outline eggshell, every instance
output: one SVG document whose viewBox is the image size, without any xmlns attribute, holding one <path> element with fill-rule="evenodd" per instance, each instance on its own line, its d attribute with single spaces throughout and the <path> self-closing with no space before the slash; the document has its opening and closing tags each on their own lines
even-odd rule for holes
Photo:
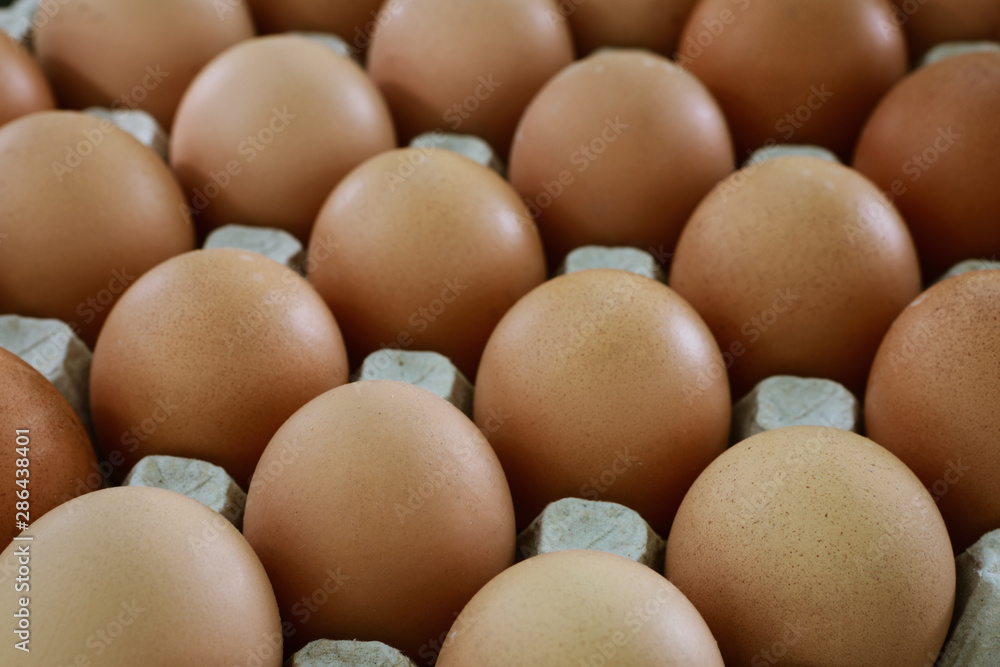
<svg viewBox="0 0 1000 667">
<path fill-rule="evenodd" d="M 475 421 L 486 434 L 508 476 L 521 529 L 533 520 L 547 503 L 569 496 L 615 502 L 636 510 L 660 533 L 665 535 L 684 493 L 703 468 L 726 448 L 731 408 L 722 358 L 704 322 L 684 300 L 662 283 L 619 270 L 586 270 L 555 278 L 527 294 L 503 318 L 488 342 L 476 380 L 474 403 Z"/>
<path fill-rule="evenodd" d="M 573 43 L 567 23 L 559 20 L 554 0 L 480 0 L 476 2 L 455 2 L 451 0 L 422 0 L 418 2 L 388 1 L 379 14 L 380 27 L 372 41 L 366 65 L 390 105 L 400 137 L 405 143 L 420 133 L 437 129 L 476 135 L 486 140 L 503 158 L 507 155 L 518 119 L 533 96 L 547 80 L 573 60 Z"/>
<path fill-rule="evenodd" d="M 917 474 L 934 497 L 949 528 L 956 553 L 960 553 L 987 532 L 1000 527 L 1000 455 L 995 444 L 1000 427 L 1000 318 L 1000 270 L 968 272 L 935 285 L 904 310 L 883 340 L 871 371 L 865 408 L 868 435 L 901 458 Z"/>
<path fill-rule="evenodd" d="M 375 20 L 383 0 L 247 0 L 261 32 L 279 33 L 293 30 L 332 33 L 348 41 L 358 52 L 366 49 L 379 27 Z"/>
<path fill-rule="evenodd" d="M 487 441 L 470 420 L 451 404 L 419 387 L 395 381 L 365 381 L 339 387 L 316 398 L 291 417 L 275 435 L 261 459 L 250 486 L 244 522 L 245 533 L 271 577 L 285 621 L 292 626 L 296 646 L 317 638 L 377 640 L 403 650 L 422 662 L 439 647 L 451 622 L 472 596 L 494 576 L 513 563 L 515 538 L 513 508 L 503 472 Z"/>
<path fill-rule="evenodd" d="M 537 219 L 548 252 L 554 264 L 573 248 L 585 245 L 633 245 L 668 258 L 685 221 L 705 194 L 734 169 L 733 148 L 724 116 L 703 85 L 668 60 L 639 50 L 601 52 L 568 67 L 551 80 L 533 100 L 520 122 L 511 151 L 510 181 L 525 199 L 532 216 Z"/>
<path fill-rule="evenodd" d="M 571 550 L 532 557 L 497 576 L 472 599 L 453 624 L 436 665 L 442 667 L 457 665 L 542 667 L 605 664 L 658 667 L 723 667 L 723 662 L 714 638 L 695 607 L 669 582 L 649 568 L 622 557 L 597 551 Z"/>
<path fill-rule="evenodd" d="M 725 353 L 735 398 L 742 396 L 758 382 L 774 374 L 833 379 L 860 396 L 879 342 L 897 315 L 920 291 L 920 272 L 913 243 L 901 217 L 868 180 L 851 169 L 820 158 L 789 155 L 746 167 L 718 185 L 702 202 L 682 232 L 673 262 L 669 283 L 702 315 Z"/>
<path fill-rule="evenodd" d="M 409 148 L 385 153 L 369 160 L 346 177 L 323 207 L 312 234 L 307 262 L 310 280 L 329 304 L 342 327 L 355 365 L 371 352 L 382 347 L 436 351 L 448 356 L 466 375 L 473 377 L 488 336 L 502 316 L 518 299 L 545 279 L 545 260 L 538 232 L 513 188 L 491 170 L 447 150 Z"/>
<path fill-rule="evenodd" d="M 201 459 L 223 467 L 244 489 L 269 439 L 288 417 L 312 398 L 347 381 L 347 358 L 336 322 L 318 294 L 292 270 L 256 253 L 231 249 L 193 251 L 159 265 L 132 286 L 114 308 L 94 350 L 90 388 L 91 406 L 97 435 L 119 480 L 143 456 L 156 454 Z"/>
<path fill-rule="evenodd" d="M 282 228 L 305 242 L 321 205 L 342 177 L 365 159 L 396 146 L 390 113 L 376 88 L 357 64 L 316 41 L 297 36 L 275 36 L 246 41 L 223 53 L 202 70 L 184 95 L 171 136 L 171 163 L 190 199 L 196 223 L 203 229 L 214 229 L 227 223 Z"/>
<path fill-rule="evenodd" d="M 814 144 L 829 148 L 843 159 L 849 156 L 867 116 L 889 88 L 906 73 L 908 61 L 904 33 L 891 29 L 892 9 L 887 0 L 845 0 L 837 2 L 816 2 L 812 0 L 701 0 L 690 15 L 679 44 L 676 59 L 704 82 L 721 104 L 732 129 L 740 162 L 762 146 L 780 143 Z"/>
<path fill-rule="evenodd" d="M 905 31 L 911 53 L 916 59 L 937 44 L 956 41 L 1000 40 L 1000 4 L 992 0 L 893 0 L 893 17 L 889 29 Z"/>
<path fill-rule="evenodd" d="M 245 3 L 229 0 L 102 0 L 72 1 L 60 0 L 54 11 L 47 6 L 36 21 L 34 46 L 43 67 L 54 87 L 61 106 L 76 109 L 97 106 L 120 108 L 138 108 L 148 112 L 163 126 L 169 128 L 182 95 L 198 71 L 215 56 L 230 46 L 253 36 L 255 27 Z"/>
<path fill-rule="evenodd" d="M 0 606 L 10 614 L 23 607 L 18 598 L 28 599 L 30 638 L 27 654 L 4 645 L 5 655 L 18 655 L 13 664 L 26 667 L 52 667 L 56 665 L 99 665 L 103 667 L 164 667 L 180 665 L 248 665 L 280 667 L 282 654 L 282 631 L 274 596 L 263 567 L 239 532 L 223 518 L 197 501 L 171 491 L 146 487 L 124 487 L 94 492 L 61 505 L 32 526 L 30 542 L 13 542 L 0 556 L 0 570 L 10 574 L 28 559 L 29 588 L 17 592 L 12 579 L 0 588 Z"/>
<path fill-rule="evenodd" d="M 79 495 L 101 486 L 94 449 L 86 433 L 72 409 L 55 387 L 32 367 L 7 350 L 0 349 L 0 428 L 6 440 L 0 458 L 0 473 L 7 482 L 0 487 L 0 525 L 4 525 L 6 535 L 0 537 L 0 546 L 6 547 L 10 540 L 21 532 L 16 521 L 33 522 L 58 505 Z M 96 473 L 97 484 L 92 487 L 86 484 L 87 477 Z M 23 501 L 24 516 L 16 516 L 17 504 Z M 27 465 L 18 465 L 18 459 L 27 459 Z"/>
<path fill-rule="evenodd" d="M 715 460 L 694 483 L 680 507 L 668 542 L 666 567 L 669 578 L 700 611 L 717 640 L 728 665 L 788 664 L 821 666 L 882 665 L 924 667 L 935 659 L 947 635 L 955 594 L 955 566 L 945 525 L 931 498 L 914 474 L 897 458 L 865 437 L 828 427 L 796 426 L 764 432 L 740 443 Z"/>
<path fill-rule="evenodd" d="M 697 0 L 558 0 L 558 15 L 565 17 L 569 22 L 578 53 L 585 55 L 598 48 L 607 46 L 645 48 L 667 56 L 673 52 L 686 19 Z"/>
<path fill-rule="evenodd" d="M 54 109 L 55 102 L 51 88 L 40 67 L 24 46 L 0 30 L 0 126 L 29 113 Z"/>
<path fill-rule="evenodd" d="M 157 155 L 108 121 L 73 112 L 44 112 L 25 116 L 0 128 L 0 173 L 17 176 L 0 179 L 0 312 L 64 320 L 91 347 L 112 305 L 128 285 L 154 265 L 194 247 L 194 234 L 181 212 L 186 209 L 183 196 L 171 172 Z"/>
<path fill-rule="evenodd" d="M 854 161 L 855 167 L 870 178 L 892 198 L 912 231 L 924 268 L 925 279 L 932 282 L 956 262 L 975 257 L 991 257 L 1000 253 L 1000 190 L 995 186 L 1000 178 L 1000 165 L 995 158 L 1000 149 L 1000 130 L 995 111 L 1000 102 L 1000 53 L 973 53 L 954 57 L 915 71 L 888 94 L 872 114 L 859 141 Z"/>
</svg>

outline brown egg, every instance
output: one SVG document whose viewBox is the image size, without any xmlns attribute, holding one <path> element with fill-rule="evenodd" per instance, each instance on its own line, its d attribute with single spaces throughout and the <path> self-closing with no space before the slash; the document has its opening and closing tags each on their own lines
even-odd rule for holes
<svg viewBox="0 0 1000 667">
<path fill-rule="evenodd" d="M 741 162 L 759 147 L 780 143 L 815 144 L 831 149 L 843 158 L 849 158 L 866 117 L 889 88 L 907 72 L 906 39 L 900 31 L 887 29 L 894 15 L 887 0 L 843 0 L 835 2 L 808 0 L 701 0 L 689 18 L 678 47 L 677 61 L 701 79 L 718 99 L 730 123 Z"/>
<path fill-rule="evenodd" d="M 77 109 L 93 106 L 146 110 L 169 130 L 182 95 L 198 71 L 216 55 L 232 45 L 254 36 L 254 26 L 247 6 L 235 0 L 92 0 L 71 2 L 60 0 L 58 8 L 37 21 L 34 46 L 44 70 L 52 82 L 61 106 Z"/>
<path fill-rule="evenodd" d="M 55 103 L 51 88 L 40 67 L 24 46 L 0 30 L 0 126 L 29 113 L 54 109 Z"/>
<path fill-rule="evenodd" d="M 1000 53 L 973 53 L 950 58 L 914 72 L 887 95 L 868 121 L 857 148 L 854 163 L 856 168 L 874 181 L 898 207 L 913 234 L 928 282 L 937 278 L 953 264 L 966 259 L 1000 254 L 1000 190 L 995 186 L 1000 178 L 1000 167 L 994 157 L 1000 149 L 1000 130 L 995 111 L 1000 102 Z"/>
<path fill-rule="evenodd" d="M 892 29 L 905 31 L 911 53 L 915 57 L 919 57 L 935 45 L 946 42 L 963 41 L 1000 40 L 1000 4 L 993 0 L 893 0 L 893 17 L 890 23 Z"/>
<path fill-rule="evenodd" d="M 437 667 L 476 665 L 480 667 L 517 665 L 523 667 L 540 667 L 614 664 L 635 667 L 673 665 L 724 667 L 716 642 L 696 609 L 673 585 L 651 569 L 623 557 L 598 551 L 570 550 L 540 555 L 526 560 L 500 574 L 476 594 L 455 621 L 437 661 Z"/>
<path fill-rule="evenodd" d="M 4 652 L 19 656 L 11 664 L 26 667 L 99 665 L 103 667 L 168 667 L 178 665 L 253 665 L 257 667 L 279 667 L 282 663 L 282 629 L 273 592 L 261 563 L 245 540 L 229 522 L 199 502 L 172 491 L 148 487 L 125 487 L 98 491 L 67 502 L 45 516 L 29 530 L 34 540 L 13 543 L 0 555 L 0 570 L 7 581 L 0 589 L 0 606 L 16 619 L 7 625 L 17 628 L 19 611 L 24 610 L 27 637 L 14 634 Z M 11 575 L 27 562 L 30 580 L 17 588 Z M 26 652 L 15 651 L 10 644 L 26 640 Z"/>
<path fill-rule="evenodd" d="M 568 19 L 578 53 L 585 55 L 598 48 L 606 46 L 644 48 L 665 55 L 671 54 L 675 48 L 686 18 L 697 0 L 562 0 L 558 3 L 558 14 Z"/>
<path fill-rule="evenodd" d="M 517 122 L 526 106 L 545 82 L 573 60 L 573 46 L 567 22 L 553 19 L 558 10 L 554 0 L 480 0 L 476 2 L 456 2 L 452 0 L 421 0 L 417 2 L 390 0 L 382 8 L 378 21 L 381 25 L 372 41 L 367 66 L 391 107 L 401 139 L 405 141 L 420 133 L 439 129 L 482 137 L 501 155 L 506 156 Z"/>
<path fill-rule="evenodd" d="M 354 363 L 359 364 L 368 353 L 383 347 L 436 351 L 445 355 L 472 378 L 489 335 L 505 312 L 522 296 L 545 279 L 545 259 L 538 233 L 515 191 L 498 174 L 451 151 L 413 148 L 384 153 L 366 162 L 347 177 L 326 202 L 313 230 L 308 259 L 309 279 L 330 306 L 341 325 Z"/>
<path fill-rule="evenodd" d="M 616 502 L 636 510 L 662 534 L 666 534 L 680 501 L 693 480 L 727 445 L 731 409 L 723 359 L 705 323 L 685 301 L 663 284 L 625 271 L 589 270 L 558 277 L 531 291 L 508 312 L 489 339 L 476 380 L 475 421 L 487 435 L 506 472 L 512 490 L 519 526 L 526 526 L 550 502 L 569 496 Z"/>
<path fill-rule="evenodd" d="M 672 251 L 681 228 L 702 197 L 734 168 L 732 145 L 724 117 L 712 97 L 698 81 L 666 59 L 645 52 L 628 50 L 598 53 L 567 68 L 547 84 L 524 113 L 511 150 L 510 178 L 539 224 L 547 251 L 555 263 L 573 248 L 585 245 L 638 246 L 666 259 Z"/>
<path fill-rule="evenodd" d="M 679 510 L 667 546 L 666 567 L 669 578 L 701 613 L 715 636 L 727 665 L 764 665 L 779 664 L 839 667 L 845 665 L 892 665 L 896 667 L 924 667 L 935 660 L 948 632 L 955 596 L 956 574 L 947 531 L 930 495 L 907 467 L 889 452 L 859 435 L 829 427 L 795 426 L 764 432 L 741 442 L 714 461 L 694 483 Z"/>
<path fill-rule="evenodd" d="M 901 458 L 913 470 L 931 492 L 949 528 L 956 553 L 960 553 L 990 530 L 1000 528 L 1000 454 L 996 446 L 996 435 L 1000 428 L 1000 372 L 1000 271 L 975 271 L 951 278 L 929 289 L 901 313 L 882 343 L 872 369 L 865 404 L 866 425 L 869 436 Z"/>
<path fill-rule="evenodd" d="M 249 5 L 262 33 L 279 33 L 293 30 L 332 33 L 340 36 L 358 51 L 366 49 L 379 26 L 375 20 L 383 0 L 249 0 Z"/>
<path fill-rule="evenodd" d="M 169 169 L 155 153 L 106 120 L 71 112 L 44 112 L 23 117 L 0 128 L 0 172 L 17 176 L 0 179 L 0 312 L 64 320 L 92 347 L 111 305 L 128 285 L 154 265 L 194 247 L 194 232 L 181 213 L 186 209 L 182 193 Z"/>
<path fill-rule="evenodd" d="M 95 452 L 87 435 L 69 404 L 52 384 L 32 367 L 6 350 L 0 348 L 0 402 L 4 406 L 0 413 L 0 428 L 7 442 L 0 460 L 0 473 L 8 482 L 0 486 L 0 521 L 5 534 L 0 535 L 0 547 L 6 547 L 11 539 L 20 533 L 19 521 L 30 524 L 58 505 L 92 489 L 84 481 L 98 469 Z"/>
<path fill-rule="evenodd" d="M 720 184 L 700 205 L 682 232 L 671 270 L 670 283 L 704 318 L 725 353 L 734 395 L 738 398 L 768 376 L 782 374 L 833 379 L 860 394 L 879 343 L 898 313 L 920 292 L 920 272 L 912 241 L 901 217 L 870 182 L 853 170 L 822 158 L 796 156 L 776 158 L 747 167 Z"/>
<path fill-rule="evenodd" d="M 502 469 L 486 439 L 460 410 L 422 388 L 395 381 L 371 381 L 349 384 L 317 397 L 292 416 L 277 432 L 261 458 L 248 492 L 244 532 L 270 574 L 286 624 L 291 624 L 296 646 L 317 638 L 379 640 L 423 660 L 443 642 L 446 631 L 463 606 L 488 581 L 514 562 L 514 512 Z"/>
<path fill-rule="evenodd" d="M 329 310 L 307 282 L 290 269 L 256 253 L 230 249 L 215 249 L 190 252 L 160 265 L 137 281 L 116 304 L 95 348 L 90 379 L 90 398 L 96 432 L 120 480 L 142 456 L 157 454 L 202 459 L 224 467 L 244 489 L 267 442 L 286 419 L 312 398 L 347 381 L 347 360 L 339 329 Z"/>
<path fill-rule="evenodd" d="M 363 160 L 395 146 L 395 138 L 389 111 L 375 86 L 358 65 L 317 41 L 297 36 L 277 36 L 250 40 L 225 52 L 203 69 L 184 96 L 171 137 L 171 163 L 189 197 L 197 225 L 208 230 L 230 223 L 282 228 L 305 242 L 321 205 L 340 179 Z"/>
</svg>

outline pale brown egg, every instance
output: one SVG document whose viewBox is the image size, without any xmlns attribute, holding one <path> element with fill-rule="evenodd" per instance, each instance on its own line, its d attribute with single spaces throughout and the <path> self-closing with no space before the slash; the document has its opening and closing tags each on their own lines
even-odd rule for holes
<svg viewBox="0 0 1000 667">
<path fill-rule="evenodd" d="M 323 207 L 311 236 L 307 266 L 310 280 L 331 307 L 341 326 L 354 363 L 359 365 L 367 354 L 382 347 L 436 351 L 449 357 L 468 377 L 473 377 L 487 339 L 501 317 L 522 296 L 544 280 L 547 270 L 538 232 L 514 189 L 493 171 L 451 151 L 410 148 L 385 153 L 366 162 L 345 178 Z"/>
<path fill-rule="evenodd" d="M 904 310 L 887 334 L 873 365 L 865 403 L 866 426 L 869 436 L 901 458 L 919 477 L 935 499 L 948 526 L 956 554 L 963 551 L 990 530 L 1000 528 L 1000 453 L 996 446 L 996 435 L 1000 429 L 1000 318 L 1000 271 L 976 271 L 953 277 L 929 289 Z"/>
<path fill-rule="evenodd" d="M 423 664 L 438 649 L 457 614 L 483 585 L 513 563 L 515 538 L 513 508 L 502 468 L 485 438 L 468 418 L 448 402 L 415 385 L 391 381 L 365 381 L 339 387 L 316 398 L 293 415 L 275 435 L 262 456 L 249 489 L 243 531 L 271 576 L 284 620 L 295 634 L 289 641 L 297 645 L 319 638 L 377 640 L 404 651 Z"/>
<path fill-rule="evenodd" d="M 204 231 L 229 223 L 285 229 L 304 242 L 325 199 L 345 174 L 369 157 L 395 147 L 395 138 L 389 111 L 374 84 L 357 64 L 319 42 L 300 36 L 275 36 L 246 41 L 220 55 L 201 71 L 184 96 L 170 140 L 171 163 L 189 197 L 195 222 Z"/>
<path fill-rule="evenodd" d="M 182 95 L 200 69 L 219 53 L 237 42 L 251 38 L 255 31 L 250 13 L 245 4 L 234 0 L 107 0 L 60 1 L 55 11 L 40 11 L 33 43 L 40 61 L 54 88 L 61 106 L 78 109 L 94 106 L 145 110 L 154 116 L 168 130 Z"/>
<path fill-rule="evenodd" d="M 905 31 L 911 53 L 916 59 L 937 44 L 956 41 L 1000 40 L 1000 4 L 993 0 L 893 0 L 893 16 L 886 28 Z"/>
<path fill-rule="evenodd" d="M 4 534 L 0 535 L 0 546 L 4 547 L 27 526 L 20 523 L 30 524 L 58 505 L 82 494 L 100 488 L 102 484 L 93 447 L 76 414 L 56 388 L 42 375 L 18 357 L 4 349 L 0 349 L 0 430 L 5 435 L 6 444 L 0 457 L 0 473 L 8 482 L 0 486 L 0 525 L 4 526 Z"/>
<path fill-rule="evenodd" d="M 0 126 L 29 113 L 54 109 L 55 102 L 51 88 L 45 76 L 37 62 L 22 44 L 0 31 Z"/>
<path fill-rule="evenodd" d="M 697 0 L 559 0 L 557 13 L 569 21 L 578 54 L 585 55 L 604 46 L 643 48 L 668 56 L 673 52 L 686 19 Z"/>
<path fill-rule="evenodd" d="M 401 140 L 406 141 L 420 133 L 437 129 L 480 136 L 502 156 L 506 156 L 518 120 L 528 103 L 546 81 L 573 60 L 573 43 L 567 23 L 559 20 L 555 0 L 479 0 L 475 2 L 456 2 L 452 0 L 427 0 L 413 1 L 389 0 L 379 14 L 380 26 L 369 50 L 367 66 L 390 105 Z"/>
<path fill-rule="evenodd" d="M 171 667 L 179 665 L 280 667 L 282 663 L 282 629 L 274 594 L 261 563 L 245 540 L 228 521 L 199 502 L 172 491 L 149 487 L 125 487 L 98 491 L 67 502 L 45 516 L 30 528 L 31 541 L 12 542 L 0 556 L 0 569 L 6 581 L 0 589 L 0 606 L 14 618 L 7 626 L 15 628 L 3 653 L 18 656 L 11 664 L 26 667 L 80 666 L 123 667 Z M 29 580 L 18 585 L 9 574 L 24 566 Z M 24 640 L 26 652 L 17 651 L 12 645 Z"/>
<path fill-rule="evenodd" d="M 844 665 L 892 665 L 898 667 L 923 667 L 934 662 L 948 632 L 955 596 L 955 566 L 945 525 L 931 497 L 914 474 L 897 458 L 865 437 L 828 427 L 796 426 L 764 432 L 741 442 L 714 461 L 694 483 L 679 510 L 667 546 L 667 576 L 697 608 L 714 634 L 727 665 L 783 664 L 840 667 Z"/>
<path fill-rule="evenodd" d="M 74 112 L 44 112 L 25 116 L 0 128 L 0 172 L 10 175 L 0 180 L 0 312 L 64 320 L 87 344 L 92 346 L 111 307 L 126 288 L 150 268 L 171 257 L 194 248 L 195 233 L 185 218 L 186 204 L 173 174 L 156 154 L 110 122 Z"/>
<path fill-rule="evenodd" d="M 913 235 L 924 269 L 924 279 L 932 282 L 954 264 L 968 258 L 1000 256 L 1000 175 L 1000 166 L 994 158 L 1000 148 L 1000 125 L 995 112 L 1000 102 L 1000 53 L 974 53 L 956 56 L 917 70 L 890 92 L 872 114 L 859 141 L 854 160 L 855 167 L 882 188 L 902 213 Z"/>
<path fill-rule="evenodd" d="M 357 51 L 364 51 L 379 28 L 376 18 L 383 0 L 247 0 L 258 26 L 262 33 L 277 33 L 291 31 L 303 31 L 333 33 L 345 40 Z M 392 0 L 397 3 L 403 0 Z"/>
<path fill-rule="evenodd" d="M 731 411 L 724 361 L 707 327 L 692 307 L 663 283 L 619 270 L 586 270 L 555 278 L 527 294 L 504 316 L 488 342 L 476 379 L 475 419 L 497 453 L 510 483 L 520 528 L 529 524 L 548 503 L 568 496 L 615 502 L 637 510 L 660 534 L 666 534 L 680 501 L 693 480 L 726 447 Z"/>
<path fill-rule="evenodd" d="M 570 550 L 539 555 L 518 564 L 493 579 L 466 606 L 453 625 L 436 664 L 440 667 L 475 665 L 481 667 L 517 665 L 521 667 L 551 667 L 555 665 L 627 665 L 631 667 L 675 666 L 724 667 L 716 641 L 696 609 L 672 584 L 650 568 L 620 556 L 598 551 Z"/>
<path fill-rule="evenodd" d="M 113 475 L 119 479 L 143 456 L 157 454 L 202 459 L 224 467 L 244 489 L 267 442 L 287 418 L 312 398 L 347 381 L 348 367 L 342 338 L 332 314 L 312 287 L 294 271 L 257 253 L 231 249 L 215 249 L 190 252 L 161 264 L 137 281 L 116 304 L 94 350 L 90 382 L 90 399 L 96 433 L 106 453 L 119 457 Z"/>
<path fill-rule="evenodd" d="M 721 110 L 701 83 L 665 58 L 637 50 L 601 52 L 574 64 L 552 79 L 533 100 L 520 122 L 511 151 L 509 178 L 538 222 L 550 258 L 556 264 L 568 251 L 583 245 L 637 246 L 667 261 L 683 225 L 704 195 L 734 169 L 733 151 L 729 132 Z"/>
<path fill-rule="evenodd" d="M 720 103 L 730 123 L 741 163 L 757 148 L 778 143 L 817 144 L 836 152 L 843 160 L 849 157 L 867 116 L 890 87 L 906 73 L 908 59 L 903 32 L 886 28 L 894 15 L 887 0 L 843 0 L 835 2 L 808 0 L 701 0 L 690 15 L 679 44 L 676 59 L 704 82 Z"/>
<path fill-rule="evenodd" d="M 879 343 L 894 319 L 920 291 L 920 271 L 913 243 L 902 218 L 871 182 L 847 167 L 816 157 L 795 156 L 775 158 L 743 169 L 721 183 L 702 202 L 682 232 L 670 273 L 670 285 L 702 315 L 724 351 L 736 399 L 766 377 L 782 374 L 833 379 L 860 395 Z"/>
</svg>

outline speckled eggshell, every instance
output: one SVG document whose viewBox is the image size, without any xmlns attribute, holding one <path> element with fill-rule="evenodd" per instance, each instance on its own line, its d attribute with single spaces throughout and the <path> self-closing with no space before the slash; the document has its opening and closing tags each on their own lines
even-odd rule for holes
<svg viewBox="0 0 1000 667">
<path fill-rule="evenodd" d="M 539 555 L 520 563 L 496 577 L 475 596 L 456 619 L 436 665 L 440 667 L 475 665 L 482 667 L 543 667 L 611 664 L 635 667 L 724 667 L 715 639 L 694 606 L 669 582 L 649 568 L 622 557 L 598 551 L 570 550 Z"/>
<path fill-rule="evenodd" d="M 103 667 L 173 667 L 179 665 L 280 667 L 282 660 L 282 630 L 274 595 L 262 565 L 238 531 L 225 519 L 197 501 L 171 491 L 149 487 L 121 487 L 91 493 L 61 505 L 31 527 L 32 542 L 13 542 L 0 556 L 0 572 L 15 572 L 22 557 L 16 550 L 27 548 L 30 571 L 30 590 L 17 592 L 11 578 L 0 589 L 0 606 L 11 613 L 20 608 L 18 597 L 28 596 L 30 616 L 30 653 L 14 650 L 15 635 L 2 650 L 6 663 L 23 667 L 52 667 L 56 665 L 99 665 Z"/>
<path fill-rule="evenodd" d="M 24 46 L 3 32 L 0 36 L 0 126 L 28 113 L 54 109 L 55 103 L 52 90 L 39 65 Z"/>
<path fill-rule="evenodd" d="M 194 250 L 158 266 L 129 289 L 113 310 L 95 348 L 90 379 L 91 406 L 97 435 L 120 480 L 142 456 L 157 454 L 202 459 L 224 468 L 245 489 L 267 442 L 286 419 L 312 398 L 347 381 L 348 367 L 342 338 L 332 314 L 312 287 L 292 270 L 257 253 L 231 249 Z"/>
<path fill-rule="evenodd" d="M 519 298 L 546 279 L 545 259 L 539 233 L 514 189 L 491 170 L 451 151 L 409 148 L 377 155 L 351 173 L 331 195 L 317 219 L 309 246 L 307 266 L 310 281 L 329 304 L 342 328 L 354 363 L 358 366 L 367 354 L 382 347 L 435 351 L 446 355 L 467 375 L 473 378 L 486 341 L 501 317 Z"/>
<path fill-rule="evenodd" d="M 682 496 L 696 477 L 726 447 L 731 411 L 724 363 L 705 323 L 683 299 L 662 283 L 619 270 L 586 270 L 555 278 L 530 292 L 507 313 L 490 338 L 477 376 L 474 403 L 475 421 L 486 434 L 503 465 L 512 489 L 519 527 L 527 526 L 548 503 L 568 496 L 615 502 L 637 510 L 660 534 L 666 534 Z"/>
<path fill-rule="evenodd" d="M 576 2 L 572 0 L 560 0 L 558 13 L 569 21 L 578 53 L 585 55 L 600 47 L 620 47 L 643 48 L 668 56 L 673 52 L 686 19 L 697 0 L 589 0 Z"/>
<path fill-rule="evenodd" d="M 1000 256 L 1000 173 L 1000 164 L 995 158 L 1000 149 L 1000 126 L 995 111 L 1000 105 L 1000 53 L 974 53 L 953 57 L 915 71 L 888 94 L 871 115 L 859 142 L 854 160 L 855 167 L 891 196 L 912 231 L 928 283 L 938 278 L 955 263 L 968 259 Z"/>
<path fill-rule="evenodd" d="M 67 323 L 91 347 L 110 309 L 124 289 L 155 264 L 194 248 L 195 234 L 184 218 L 185 201 L 174 177 L 163 161 L 129 134 L 105 120 L 78 113 L 61 111 L 27 115 L 0 128 L 0 172 L 9 176 L 0 180 L 0 312 L 43 318 L 57 318 Z"/>
<path fill-rule="evenodd" d="M 924 667 L 935 659 L 949 629 L 955 594 L 955 566 L 946 528 L 933 500 L 915 475 L 897 458 L 865 437 L 828 427 L 795 426 L 765 432 L 741 442 L 714 461 L 695 482 L 681 506 L 668 541 L 666 563 L 668 577 L 702 614 L 715 636 L 727 665 L 787 664 L 838 667 L 845 665 L 891 665 L 895 667 Z"/>
<path fill-rule="evenodd" d="M 833 379 L 860 395 L 879 343 L 894 319 L 920 291 L 920 271 L 913 243 L 902 218 L 867 179 L 847 167 L 815 157 L 781 157 L 745 168 L 717 186 L 698 208 L 680 236 L 670 275 L 670 285 L 694 306 L 712 330 L 727 359 L 734 395 L 737 399 L 764 378 L 780 374 Z"/>
<path fill-rule="evenodd" d="M 270 574 L 284 618 L 296 633 L 289 641 L 297 646 L 318 638 L 377 640 L 404 651 L 423 664 L 439 648 L 451 623 L 471 597 L 487 582 L 513 563 L 515 539 L 513 508 L 503 471 L 484 437 L 461 411 L 434 394 L 413 385 L 392 381 L 367 381 L 349 384 L 319 396 L 296 413 L 276 433 L 260 461 L 248 493 L 243 530 Z"/>
<path fill-rule="evenodd" d="M 869 437 L 889 449 L 913 469 L 934 496 L 948 526 L 956 553 L 960 553 L 990 530 L 1000 528 L 1000 453 L 996 445 L 1000 422 L 1000 271 L 975 271 L 951 278 L 932 287 L 904 310 L 883 340 L 871 372 L 865 404 L 865 417 Z"/>
<path fill-rule="evenodd" d="M 365 50 L 379 28 L 375 20 L 383 0 L 247 0 L 261 33 L 278 33 L 290 31 L 304 31 L 332 33 L 338 35 L 359 51 Z M 391 0 L 398 3 L 403 0 Z"/>
<path fill-rule="evenodd" d="M 912 56 L 919 57 L 936 45 L 944 42 L 994 40 L 1000 39 L 1000 4 L 993 0 L 893 0 L 894 16 L 890 24 L 892 29 L 905 31 Z"/>
<path fill-rule="evenodd" d="M 546 84 L 527 109 L 519 125 L 511 153 L 509 178 L 538 222 L 549 255 L 555 264 L 570 250 L 584 245 L 637 246 L 667 260 L 687 218 L 710 189 L 734 169 L 733 149 L 725 117 L 702 83 L 666 59 L 637 49 L 598 53 L 570 66 Z"/>
<path fill-rule="evenodd" d="M 0 536 L 0 546 L 6 547 L 10 539 L 22 532 L 15 525 L 25 517 L 15 517 L 18 502 L 28 500 L 27 523 L 31 523 L 58 505 L 82 494 L 101 488 L 102 481 L 97 471 L 95 451 L 77 416 L 58 390 L 43 376 L 22 360 L 4 349 L 0 349 L 0 429 L 5 443 L 0 458 L 0 473 L 8 482 L 0 486 L 0 523 L 4 528 L 4 534 Z M 27 438 L 26 452 L 17 451 L 25 443 L 16 439 L 20 436 Z M 17 459 L 27 458 L 28 466 L 17 466 Z M 27 498 L 16 495 L 27 490 Z"/>
</svg>

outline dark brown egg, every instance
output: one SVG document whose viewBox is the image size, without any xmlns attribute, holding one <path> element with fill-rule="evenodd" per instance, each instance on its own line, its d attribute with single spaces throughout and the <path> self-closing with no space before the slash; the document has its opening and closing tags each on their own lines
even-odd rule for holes
<svg viewBox="0 0 1000 667">
<path fill-rule="evenodd" d="M 56 106 L 51 88 L 40 67 L 23 45 L 0 31 L 0 125 L 32 112 L 50 110 Z"/>
<path fill-rule="evenodd" d="M 993 0 L 893 0 L 894 17 L 886 28 L 905 31 L 912 56 L 919 57 L 935 45 L 946 42 L 992 40 L 1000 40 L 1000 4 Z"/>
<path fill-rule="evenodd" d="M 697 0 L 558 0 L 558 13 L 569 21 L 578 54 L 585 55 L 601 47 L 620 47 L 643 48 L 668 56 L 673 52 L 686 19 Z"/>
</svg>

